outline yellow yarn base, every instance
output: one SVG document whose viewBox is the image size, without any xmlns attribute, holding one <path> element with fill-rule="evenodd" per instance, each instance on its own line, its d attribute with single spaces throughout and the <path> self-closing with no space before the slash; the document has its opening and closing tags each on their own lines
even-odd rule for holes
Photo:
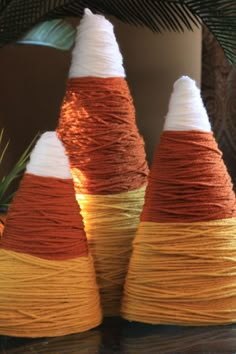
<svg viewBox="0 0 236 354">
<path fill-rule="evenodd" d="M 122 308 L 122 316 L 129 320 L 154 324 L 167 324 L 200 326 L 207 325 L 228 324 L 236 322 L 236 218 L 211 222 L 183 223 L 177 223 L 173 224 L 144 222 L 140 223 L 134 243 L 134 250 L 131 259 L 125 287 Z"/>
<path fill-rule="evenodd" d="M 63 336 L 68 334 L 82 332 L 90 329 L 100 324 L 102 319 L 99 301 L 98 289 L 96 283 L 92 257 L 82 257 L 70 260 L 62 261 L 54 261 L 38 258 L 25 254 L 0 249 L 0 334 L 5 335 L 21 337 L 40 337 Z"/>
<path fill-rule="evenodd" d="M 99 286 L 103 313 L 106 316 L 116 316 L 120 315 L 121 300 L 125 278 L 132 249 L 132 244 L 136 231 L 144 201 L 144 197 L 146 186 L 137 190 L 129 192 L 111 195 L 77 195 L 77 200 L 81 208 L 81 213 L 83 217 L 90 250 L 93 256 L 94 260 L 97 277 L 97 282 Z"/>
</svg>

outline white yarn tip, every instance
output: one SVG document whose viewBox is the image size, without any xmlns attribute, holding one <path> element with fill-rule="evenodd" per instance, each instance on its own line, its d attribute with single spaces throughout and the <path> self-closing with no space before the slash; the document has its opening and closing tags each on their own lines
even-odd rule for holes
<svg viewBox="0 0 236 354">
<path fill-rule="evenodd" d="M 123 59 L 114 33 L 113 26 L 104 16 L 93 14 L 89 9 L 85 9 L 84 15 L 77 29 L 77 34 L 75 42 L 75 46 L 72 52 L 72 62 L 69 74 L 69 78 L 88 77 L 99 77 L 103 78 L 114 77 L 125 77 L 125 73 L 123 65 Z"/>
<path fill-rule="evenodd" d="M 199 88 L 196 86 L 196 82 L 187 76 L 183 76 L 175 82 L 173 91 L 170 99 L 169 106 L 169 110 L 165 120 L 164 126 L 164 130 L 175 131 L 187 131 L 194 130 L 207 132 L 211 132 L 211 127 L 206 109 L 203 102 Z"/>
<path fill-rule="evenodd" d="M 70 170 L 69 161 L 62 143 L 57 136 L 56 131 L 47 132 L 42 135 L 36 144 L 31 154 L 29 163 L 26 167 L 26 172 L 32 174 L 40 176 L 48 177 L 52 177 L 64 179 L 70 179 L 72 178 Z"/>
<path fill-rule="evenodd" d="M 84 15 L 93 15 L 92 11 L 88 8 L 85 8 L 84 13 Z"/>
</svg>

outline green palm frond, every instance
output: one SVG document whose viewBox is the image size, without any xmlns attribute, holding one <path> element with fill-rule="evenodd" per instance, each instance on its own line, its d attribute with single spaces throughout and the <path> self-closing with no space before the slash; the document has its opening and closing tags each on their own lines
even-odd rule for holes
<svg viewBox="0 0 236 354">
<path fill-rule="evenodd" d="M 46 21 L 37 25 L 25 35 L 16 43 L 21 44 L 26 44 L 46 46 L 55 48 L 61 50 L 65 51 L 70 49 L 73 45 L 76 31 L 70 24 L 62 20 L 54 19 L 55 20 Z"/>
<path fill-rule="evenodd" d="M 187 5 L 192 13 L 196 15 L 202 22 L 214 36 L 224 51 L 227 58 L 230 63 L 234 65 L 236 64 L 236 1 L 234 0 L 228 1 L 224 0 L 220 1 L 216 0 L 215 1 L 209 0 L 202 0 L 198 5 L 197 1 L 189 0 Z"/>
<path fill-rule="evenodd" d="M 146 26 L 156 32 L 162 32 L 166 30 L 173 31 L 182 31 L 185 29 L 191 30 L 203 22 L 216 38 L 222 47 L 230 63 L 236 64 L 236 0 L 47 0 L 43 1 L 37 0 L 31 0 L 29 5 L 28 1 L 24 0 L 6 0 L 4 5 L 0 11 L 0 45 L 14 41 L 38 22 L 56 18 L 61 18 L 69 16 L 81 16 L 85 7 L 88 7 L 96 13 L 101 13 L 107 15 L 112 15 L 124 22 L 141 26 Z"/>
<path fill-rule="evenodd" d="M 116 1 L 102 0 L 95 1 L 91 0 L 87 0 L 86 3 L 92 11 L 98 11 L 115 16 L 124 22 L 131 23 L 135 25 L 144 25 L 148 27 L 152 30 L 160 33 L 166 30 L 179 32 L 185 29 L 193 30 L 195 26 L 199 27 L 203 23 L 215 37 L 223 49 L 229 62 L 235 65 L 236 63 L 236 0 L 157 0 L 120 0 Z M 76 2 L 70 6 L 76 11 Z"/>
<path fill-rule="evenodd" d="M 2 12 L 6 7 L 7 6 L 8 6 L 9 1 L 7 0 L 2 0 L 0 3 L 0 12 Z"/>
<path fill-rule="evenodd" d="M 15 193 L 15 191 L 13 192 L 9 192 L 10 188 L 15 180 L 21 177 L 22 176 L 29 158 L 32 147 L 34 144 L 38 136 L 36 136 L 26 149 L 12 168 L 9 173 L 2 177 L 1 181 L 0 182 L 0 211 L 5 210 L 6 210 L 13 197 Z M 3 144 L 3 140 L 4 130 L 3 128 L 0 132 L 0 167 L 1 169 L 1 164 L 4 158 L 6 158 L 7 149 L 8 149 L 10 141 L 8 139 L 7 143 Z"/>
</svg>

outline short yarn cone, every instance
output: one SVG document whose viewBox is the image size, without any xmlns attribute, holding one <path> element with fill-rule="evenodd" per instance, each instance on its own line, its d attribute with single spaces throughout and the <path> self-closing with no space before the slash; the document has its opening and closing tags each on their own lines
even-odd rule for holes
<svg viewBox="0 0 236 354">
<path fill-rule="evenodd" d="M 236 217 L 235 196 L 230 178 L 211 130 L 209 120 L 198 89 L 194 81 L 187 77 L 183 77 L 175 83 L 164 128 L 151 170 L 141 219 L 136 236 L 125 287 L 122 308 L 122 316 L 129 320 L 154 324 L 191 325 L 195 326 L 229 324 L 236 321 Z"/>
<path fill-rule="evenodd" d="M 21 337 L 43 337 L 60 336 L 82 332 L 101 324 L 101 314 L 98 289 L 91 255 L 89 253 L 82 219 L 78 205 L 75 198 L 72 178 L 70 172 L 68 159 L 61 142 L 57 137 L 55 132 L 47 132 L 41 136 L 34 149 L 19 188 L 10 207 L 5 228 L 0 245 L 0 334 Z"/>
<path fill-rule="evenodd" d="M 75 45 L 72 55 L 72 61 L 66 94 L 64 100 L 57 132 L 65 147 L 68 154 L 78 202 L 81 208 L 90 249 L 95 260 L 95 266 L 104 316 L 120 315 L 120 303 L 131 250 L 132 243 L 143 206 L 148 170 L 143 140 L 136 126 L 134 106 L 125 77 L 125 73 L 122 63 L 122 57 L 113 30 L 113 25 L 102 16 L 93 14 L 87 9 L 79 27 Z"/>
</svg>

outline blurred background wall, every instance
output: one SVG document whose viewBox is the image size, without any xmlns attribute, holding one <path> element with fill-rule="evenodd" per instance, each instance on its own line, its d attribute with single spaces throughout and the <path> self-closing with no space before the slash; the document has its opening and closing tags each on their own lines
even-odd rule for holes
<svg viewBox="0 0 236 354">
<path fill-rule="evenodd" d="M 146 148 L 149 162 L 151 162 L 162 130 L 164 118 L 167 112 L 169 99 L 172 91 L 173 83 L 182 75 L 188 75 L 197 81 L 200 86 L 201 74 L 201 55 L 202 35 L 201 30 L 196 29 L 194 32 L 187 31 L 184 33 L 165 33 L 162 35 L 154 34 L 150 30 L 143 28 L 137 28 L 118 23 L 116 27 L 117 36 L 124 58 L 124 62 L 131 91 L 134 99 L 137 115 L 137 122 L 146 143 Z"/>
<path fill-rule="evenodd" d="M 201 30 L 197 29 L 193 32 L 155 34 L 144 28 L 137 28 L 124 24 L 112 19 L 119 44 L 124 57 L 124 63 L 127 73 L 127 77 L 134 100 L 137 113 L 137 122 L 146 143 L 146 150 L 150 164 L 157 144 L 163 124 L 163 120 L 168 108 L 168 102 L 174 81 L 182 75 L 189 75 L 200 84 L 201 72 Z M 12 165 L 38 131 L 52 130 L 56 128 L 61 103 L 64 93 L 67 75 L 70 63 L 70 53 L 64 53 L 51 48 L 32 46 L 14 46 L 10 45 L 0 49 L 0 126 L 5 128 L 5 137 L 11 140 L 7 158 L 4 169 Z"/>
</svg>

